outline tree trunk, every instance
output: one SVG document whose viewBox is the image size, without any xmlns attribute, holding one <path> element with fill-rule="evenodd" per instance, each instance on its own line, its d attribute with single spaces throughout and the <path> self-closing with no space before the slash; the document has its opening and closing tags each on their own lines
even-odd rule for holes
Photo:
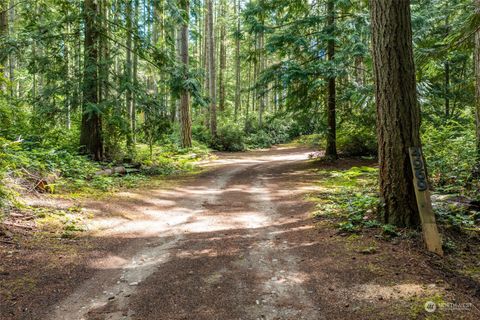
<svg viewBox="0 0 480 320">
<path fill-rule="evenodd" d="M 180 114 L 181 136 L 181 146 L 184 148 L 188 148 L 192 146 L 191 127 L 191 123 L 190 102 L 189 93 L 188 89 L 183 85 L 180 98 Z M 184 81 L 188 80 L 189 64 L 189 56 L 188 43 L 189 39 L 188 35 L 189 15 L 189 0 L 182 0 L 181 4 L 184 15 L 181 30 L 181 57 L 183 77 Z"/>
<path fill-rule="evenodd" d="M 241 108 L 241 74 L 240 51 L 240 34 L 241 30 L 240 19 L 240 11 L 241 9 L 240 4 L 240 0 L 238 0 L 238 5 L 235 5 L 235 13 L 237 21 L 237 24 L 235 40 L 235 96 L 234 115 L 235 121 L 238 117 L 238 113 Z"/>
<path fill-rule="evenodd" d="M 132 38 L 133 2 L 135 0 L 127 0 L 126 5 L 126 50 L 125 73 L 125 77 L 127 84 L 125 99 L 128 118 L 129 128 L 127 135 L 127 148 L 129 153 L 133 153 L 133 134 L 134 126 L 133 121 L 134 117 L 132 95 L 133 97 L 132 86 Z"/>
<path fill-rule="evenodd" d="M 97 23 L 98 17 L 97 5 L 96 0 L 84 0 L 84 19 L 85 27 L 84 52 L 85 56 L 84 65 L 83 94 L 83 111 L 81 128 L 80 143 L 83 149 L 82 151 L 92 156 L 93 159 L 97 161 L 103 160 L 104 156 L 102 130 L 102 121 L 100 113 L 97 111 L 98 97 L 97 86 L 98 88 L 98 28 Z"/>
<path fill-rule="evenodd" d="M 137 122 L 136 118 L 137 110 L 137 101 L 135 93 L 138 87 L 138 36 L 137 37 L 139 26 L 139 1 L 135 0 L 134 5 L 135 5 L 134 12 L 134 20 L 133 27 L 135 31 L 134 33 L 132 32 L 134 36 L 133 43 L 134 48 L 133 51 L 132 76 L 132 84 L 134 89 L 132 96 L 132 105 L 131 109 L 132 111 L 131 115 L 132 137 L 132 141 L 135 146 L 136 140 Z"/>
<path fill-rule="evenodd" d="M 226 11 L 226 5 L 225 0 L 221 0 L 220 7 L 220 16 L 218 20 L 220 24 L 220 50 L 219 57 L 220 55 L 219 70 L 219 108 L 222 113 L 225 109 L 225 101 L 226 97 L 225 86 L 225 73 L 227 56 L 226 55 Z"/>
<path fill-rule="evenodd" d="M 15 80 L 15 65 L 16 61 L 15 57 L 15 53 L 10 53 L 9 56 L 9 73 L 10 89 L 10 93 L 11 97 L 16 97 L 17 93 L 16 91 Z M 10 0 L 9 9 L 9 28 L 8 32 L 11 34 L 15 33 L 14 32 L 15 20 L 15 4 L 14 0 Z"/>
<path fill-rule="evenodd" d="M 262 29 L 259 34 L 259 68 L 257 76 L 257 81 L 258 79 L 265 70 L 264 37 L 264 33 L 263 29 Z M 262 128 L 263 126 L 263 117 L 265 109 L 266 91 L 265 89 L 260 89 L 262 90 L 258 90 L 259 98 L 259 106 L 258 110 L 259 118 L 259 127 Z M 262 22 L 263 24 L 263 20 L 262 18 Z"/>
<path fill-rule="evenodd" d="M 372 37 L 377 113 L 377 128 L 379 149 L 380 179 L 380 193 L 383 204 L 385 222 L 402 227 L 414 227 L 419 225 L 419 215 L 414 191 L 413 178 L 409 157 L 408 147 L 421 147 L 419 132 L 420 122 L 420 113 L 416 93 L 415 67 L 413 58 L 410 1 L 406 0 L 371 0 Z"/>
<path fill-rule="evenodd" d="M 475 61 L 475 75 L 476 83 L 475 87 L 476 97 L 475 106 L 476 128 L 476 136 L 477 156 L 477 160 L 479 168 L 478 170 L 480 171 L 480 29 L 477 28 L 475 35 L 475 49 L 474 53 Z M 476 8 L 476 15 L 480 17 L 480 0 L 475 0 Z"/>
<path fill-rule="evenodd" d="M 1 5 L 0 6 L 0 37 L 5 37 L 8 33 L 8 4 L 6 1 L 2 1 Z M 0 77 L 5 78 L 7 78 L 6 73 L 5 67 L 7 62 L 8 56 L 8 55 L 4 53 L 0 53 Z M 6 85 L 4 81 L 1 81 L 0 89 L 4 92 L 6 92 Z"/>
<path fill-rule="evenodd" d="M 209 82 L 210 104 L 210 131 L 213 138 L 215 138 L 217 134 L 217 126 L 216 103 L 216 77 L 215 54 L 214 29 L 213 22 L 213 0 L 208 0 L 208 27 L 209 55 L 208 59 L 209 69 Z"/>
<path fill-rule="evenodd" d="M 338 158 L 336 144 L 336 79 L 335 75 L 331 75 L 328 79 L 327 120 L 327 142 L 325 156 L 329 158 L 336 159 Z M 331 69 L 330 72 L 335 73 L 334 61 L 335 57 L 335 11 L 334 0 L 329 0 L 327 4 L 327 22 L 330 35 L 327 46 L 327 54 Z"/>
</svg>

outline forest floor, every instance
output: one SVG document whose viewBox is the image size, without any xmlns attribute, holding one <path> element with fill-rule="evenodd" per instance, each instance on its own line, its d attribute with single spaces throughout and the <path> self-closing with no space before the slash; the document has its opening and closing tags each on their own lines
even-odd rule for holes
<svg viewBox="0 0 480 320">
<path fill-rule="evenodd" d="M 367 234 L 360 234 L 354 238 L 341 235 L 331 224 L 311 218 L 314 204 L 306 200 L 308 194 L 316 190 L 318 179 L 315 169 L 340 170 L 358 166 L 373 165 L 372 161 L 345 159 L 334 164 L 323 164 L 308 160 L 309 149 L 283 146 L 261 151 L 228 154 L 220 152 L 217 159 L 203 162 L 203 173 L 188 176 L 167 178 L 161 186 L 121 192 L 107 198 L 64 200 L 45 198 L 34 199 L 38 206 L 64 207 L 67 212 L 82 212 L 90 216 L 83 222 L 87 230 L 77 237 L 59 237 L 15 235 L 13 241 L 0 241 L 0 319 L 166 319 L 224 320 L 289 319 L 480 319 L 480 294 L 478 288 L 430 263 L 435 258 L 408 242 L 383 240 Z M 437 309 L 430 313 L 423 307 L 427 301 L 435 301 Z"/>
</svg>

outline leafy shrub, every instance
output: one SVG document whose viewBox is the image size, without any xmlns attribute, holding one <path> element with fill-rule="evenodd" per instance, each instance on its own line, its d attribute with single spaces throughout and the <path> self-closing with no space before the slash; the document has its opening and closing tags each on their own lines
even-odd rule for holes
<svg viewBox="0 0 480 320">
<path fill-rule="evenodd" d="M 325 146 L 325 136 L 320 134 L 312 134 L 308 135 L 305 135 L 301 136 L 297 139 L 296 140 L 297 143 L 308 146 L 313 148 L 317 148 L 318 149 L 324 146 Z"/>
<path fill-rule="evenodd" d="M 192 126 L 192 137 L 195 141 L 196 140 L 205 144 L 209 144 L 211 140 L 211 135 L 209 129 L 203 124 L 196 124 Z"/>
<path fill-rule="evenodd" d="M 229 151 L 233 152 L 240 151 L 245 151 L 244 132 L 239 126 L 231 124 L 233 125 L 224 125 L 218 128 L 217 132 L 217 136 L 212 142 L 212 147 L 217 150 L 222 151 Z"/>
<path fill-rule="evenodd" d="M 460 192 L 470 178 L 472 170 L 475 164 L 475 133 L 473 125 L 466 125 L 453 121 L 451 121 L 445 125 L 440 125 L 426 124 L 422 135 L 424 152 L 429 171 L 430 176 L 436 186 L 443 191 L 450 192 Z"/>
<path fill-rule="evenodd" d="M 254 133 L 247 137 L 247 143 L 250 149 L 251 148 L 268 148 L 272 146 L 273 142 L 271 137 L 267 132 L 263 130 L 260 130 L 255 133 Z"/>
<path fill-rule="evenodd" d="M 344 130 L 339 131 L 337 142 L 337 146 L 340 152 L 348 156 L 373 156 L 377 154 L 377 144 L 375 134 L 372 130 L 372 132 L 365 130 Z"/>
</svg>

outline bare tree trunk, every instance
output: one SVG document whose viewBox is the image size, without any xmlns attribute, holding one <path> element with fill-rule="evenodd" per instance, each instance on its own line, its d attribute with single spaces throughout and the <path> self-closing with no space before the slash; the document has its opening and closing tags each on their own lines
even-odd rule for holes
<svg viewBox="0 0 480 320">
<path fill-rule="evenodd" d="M 132 98 L 133 94 L 132 89 L 132 39 L 133 25 L 132 21 L 133 9 L 133 0 L 127 0 L 126 5 L 126 53 L 125 72 L 125 76 L 127 83 L 127 87 L 125 95 L 127 112 L 128 117 L 129 129 L 127 136 L 127 148 L 129 153 L 133 153 L 134 147 L 134 140 L 133 136 L 134 126 L 133 122 L 135 117 Z"/>
<path fill-rule="evenodd" d="M 11 97 L 16 97 L 17 93 L 16 91 L 15 78 L 15 65 L 16 61 L 15 57 L 15 53 L 11 53 L 10 55 L 9 53 L 9 71 L 10 91 Z M 14 33 L 15 23 L 15 2 L 14 0 L 10 0 L 9 17 L 9 33 L 12 34 Z"/>
<path fill-rule="evenodd" d="M 135 93 L 138 87 L 138 38 L 137 33 L 138 35 L 139 21 L 139 0 L 135 0 L 134 5 L 135 5 L 134 12 L 134 20 L 133 27 L 135 31 L 134 34 L 134 38 L 133 43 L 134 47 L 133 52 L 132 78 L 132 84 L 134 89 L 132 97 L 132 116 L 131 120 L 132 126 L 132 141 L 135 146 L 136 141 L 137 119 L 136 121 L 137 107 L 137 99 Z"/>
<path fill-rule="evenodd" d="M 85 29 L 84 50 L 85 58 L 84 63 L 83 96 L 83 111 L 80 140 L 80 145 L 84 148 L 84 152 L 92 156 L 93 159 L 98 161 L 103 160 L 104 156 L 102 130 L 102 119 L 100 113 L 94 108 L 98 103 L 98 40 L 99 36 L 98 31 L 98 13 L 97 2 L 94 0 L 84 0 L 84 15 Z"/>
<path fill-rule="evenodd" d="M 71 114 L 72 96 L 69 90 L 70 89 L 69 84 L 72 78 L 70 64 L 70 44 L 64 39 L 64 48 L 65 60 L 66 76 L 64 80 L 64 86 L 66 87 L 65 94 L 65 125 L 67 130 L 71 130 Z M 67 22 L 66 29 L 67 34 L 70 34 L 71 30 L 71 26 L 70 22 Z"/>
<path fill-rule="evenodd" d="M 225 101 L 226 97 L 225 86 L 225 73 L 227 56 L 226 55 L 226 17 L 226 5 L 225 0 L 221 0 L 220 7 L 220 16 L 218 20 L 220 24 L 220 51 L 219 56 L 220 54 L 219 71 L 219 108 L 222 113 L 225 109 Z"/>
<path fill-rule="evenodd" d="M 264 72 L 265 68 L 265 64 L 264 43 L 264 33 L 263 29 L 261 30 L 259 34 L 259 40 L 258 38 L 259 44 L 259 68 L 257 76 L 258 77 Z M 258 90 L 259 96 L 259 107 L 258 111 L 259 117 L 259 127 L 261 128 L 263 125 L 263 117 L 265 109 L 266 103 L 265 104 L 266 96 L 266 91 L 267 90 L 263 89 L 262 90 Z"/>
<path fill-rule="evenodd" d="M 476 137 L 477 153 L 479 170 L 480 172 L 480 29 L 477 29 L 475 33 L 475 48 L 474 52 L 475 72 L 475 76 L 476 82 L 475 86 L 476 98 L 475 105 L 476 127 Z M 476 8 L 476 15 L 480 17 L 480 0 L 475 0 Z"/>
<path fill-rule="evenodd" d="M 333 75 L 328 78 L 328 91 L 327 114 L 327 144 L 325 154 L 326 157 L 334 159 L 338 159 L 336 144 L 336 77 Z M 327 23 L 330 36 L 327 47 L 327 53 L 328 59 L 331 63 L 331 67 L 334 68 L 335 52 L 335 7 L 334 0 L 329 0 L 327 4 Z M 335 69 L 330 71 L 335 73 Z"/>
<path fill-rule="evenodd" d="M 191 127 L 190 98 L 188 88 L 182 87 L 180 102 L 180 113 L 181 135 L 181 144 L 183 148 L 188 148 L 192 146 Z M 181 5 L 184 12 L 184 21 L 181 28 L 181 59 L 183 71 L 183 80 L 188 80 L 189 64 L 189 52 L 188 45 L 189 39 L 188 35 L 189 17 L 189 0 L 182 0 Z"/>
<path fill-rule="evenodd" d="M 413 55 L 410 4 L 410 0 L 371 0 L 372 37 L 377 115 L 377 127 L 379 150 L 380 178 L 380 191 L 385 222 L 403 227 L 413 227 L 419 225 L 419 216 L 413 184 L 413 174 L 411 168 L 408 147 L 421 147 L 419 131 L 420 123 L 420 111 L 417 100 L 415 70 Z"/>
<path fill-rule="evenodd" d="M 8 4 L 5 0 L 1 3 L 0 10 L 0 37 L 5 37 L 8 33 Z M 6 66 L 8 55 L 2 53 L 1 55 L 0 53 L 0 77 L 2 77 L 7 78 L 5 66 Z M 0 88 L 3 92 L 6 92 L 7 88 L 5 83 L 2 81 Z"/>
<path fill-rule="evenodd" d="M 238 113 L 241 108 L 241 74 L 240 51 L 240 38 L 241 26 L 240 13 L 241 9 L 240 4 L 240 0 L 238 0 L 238 4 L 235 7 L 235 14 L 237 21 L 237 25 L 235 39 L 235 98 L 234 115 L 235 121 L 238 117 Z"/>
<path fill-rule="evenodd" d="M 213 23 L 214 19 L 213 14 L 213 0 L 208 0 L 208 26 L 209 56 L 208 60 L 209 68 L 209 81 L 210 103 L 210 131 L 213 138 L 217 136 L 217 126 L 216 103 L 216 75 L 215 56 L 214 27 Z"/>
</svg>

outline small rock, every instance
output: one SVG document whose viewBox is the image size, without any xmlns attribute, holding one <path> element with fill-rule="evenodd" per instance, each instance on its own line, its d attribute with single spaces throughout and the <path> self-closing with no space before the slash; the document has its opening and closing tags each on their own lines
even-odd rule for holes
<svg viewBox="0 0 480 320">
<path fill-rule="evenodd" d="M 132 286 L 137 286 L 138 284 L 138 282 L 133 282 L 128 285 Z"/>
<path fill-rule="evenodd" d="M 108 297 L 108 300 L 114 300 L 115 298 L 115 296 L 112 296 Z"/>
<path fill-rule="evenodd" d="M 276 281 L 279 279 L 276 277 L 272 277 L 271 279 L 272 281 Z"/>
<path fill-rule="evenodd" d="M 259 305 L 260 303 L 260 301 L 258 300 L 256 300 L 256 304 Z"/>
</svg>

